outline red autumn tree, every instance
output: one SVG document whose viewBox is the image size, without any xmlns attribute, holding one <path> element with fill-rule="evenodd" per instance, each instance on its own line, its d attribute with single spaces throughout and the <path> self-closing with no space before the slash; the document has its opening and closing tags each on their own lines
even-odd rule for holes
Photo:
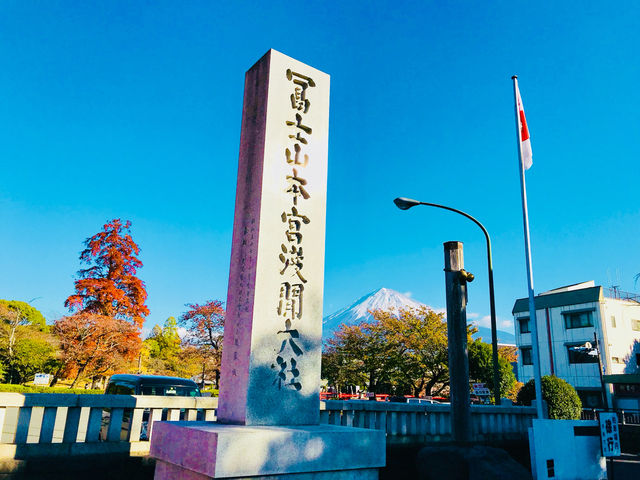
<svg viewBox="0 0 640 480">
<path fill-rule="evenodd" d="M 109 316 L 90 313 L 77 313 L 56 321 L 54 327 L 54 332 L 60 340 L 61 356 L 63 368 L 58 375 L 73 379 L 71 389 L 81 377 L 96 378 L 110 373 L 134 359 L 139 352 L 141 341 L 136 327 L 127 321 Z"/>
<path fill-rule="evenodd" d="M 104 225 L 103 230 L 85 241 L 85 247 L 80 256 L 81 263 L 86 264 L 87 268 L 78 271 L 78 278 L 75 282 L 75 294 L 68 297 L 64 304 L 75 314 L 55 321 L 54 331 L 60 340 L 63 367 L 56 375 L 73 379 L 73 386 L 82 377 L 96 378 L 110 373 L 123 366 L 137 356 L 141 346 L 140 331 L 145 317 L 150 313 L 145 303 L 147 296 L 144 282 L 136 276 L 137 270 L 143 266 L 138 258 L 139 248 L 130 235 L 131 222 L 115 219 Z"/>
<path fill-rule="evenodd" d="M 142 262 L 137 258 L 139 248 L 129 233 L 131 222 L 127 221 L 123 223 L 120 219 L 115 219 L 104 225 L 103 230 L 85 241 L 85 247 L 80 256 L 81 263 L 88 264 L 89 268 L 78 270 L 79 279 L 75 283 L 76 293 L 68 297 L 64 304 L 73 311 L 94 314 L 127 320 L 140 329 L 149 310 L 145 303 L 147 294 L 144 282 L 136 276 L 137 270 L 142 267 Z"/>
<path fill-rule="evenodd" d="M 203 363 L 203 372 L 202 377 L 204 383 L 205 370 L 213 371 L 217 382 L 219 374 L 222 346 L 225 312 L 222 306 L 222 302 L 217 300 L 211 300 L 202 305 L 198 304 L 186 304 L 189 310 L 181 315 L 178 323 L 187 330 L 187 335 L 184 339 L 189 351 L 195 350 L 202 359 Z"/>
</svg>

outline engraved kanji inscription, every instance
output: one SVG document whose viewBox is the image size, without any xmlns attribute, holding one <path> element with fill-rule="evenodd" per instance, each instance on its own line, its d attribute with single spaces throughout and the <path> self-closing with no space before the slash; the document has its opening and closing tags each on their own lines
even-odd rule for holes
<svg viewBox="0 0 640 480">
<path fill-rule="evenodd" d="M 282 244 L 281 246 L 282 252 L 279 256 L 280 261 L 283 263 L 283 269 L 279 272 L 283 276 L 288 270 L 291 275 L 296 275 L 305 284 L 307 281 L 302 274 L 304 256 L 302 247 L 291 245 L 288 249 L 286 245 Z"/>
<path fill-rule="evenodd" d="M 288 185 L 286 192 L 290 194 L 292 197 L 293 204 L 297 206 L 298 204 L 298 198 L 301 197 L 304 199 L 309 199 L 310 195 L 305 188 L 305 185 L 307 185 L 307 180 L 299 176 L 297 170 L 293 169 L 292 175 L 287 175 L 286 178 Z"/>
<path fill-rule="evenodd" d="M 278 315 L 286 319 L 285 324 L 286 328 L 289 329 L 291 325 L 291 321 L 302 319 L 302 309 L 304 285 L 300 283 L 296 283 L 292 284 L 288 282 L 281 283 L 280 292 L 280 297 L 277 309 Z"/>
<path fill-rule="evenodd" d="M 286 125 L 293 127 L 299 130 L 295 134 L 290 134 L 288 138 L 294 139 L 306 145 L 308 144 L 307 138 L 302 136 L 302 131 L 308 135 L 312 135 L 312 128 L 302 123 L 303 118 L 298 112 L 295 116 L 296 120 L 294 121 L 286 120 Z"/>
<path fill-rule="evenodd" d="M 303 111 L 303 113 L 307 113 L 310 107 L 310 102 L 306 97 L 307 88 L 311 87 L 315 87 L 315 82 L 309 77 L 291 70 L 292 69 L 287 69 L 286 74 L 287 79 L 294 82 L 294 91 L 290 97 L 292 108 L 299 111 Z"/>
<path fill-rule="evenodd" d="M 288 148 L 285 149 L 285 155 L 287 163 L 304 167 L 308 166 L 307 165 L 310 157 L 306 154 L 300 155 L 301 147 L 299 143 L 295 143 L 294 146 L 294 153 L 292 154 L 291 150 Z"/>
</svg>

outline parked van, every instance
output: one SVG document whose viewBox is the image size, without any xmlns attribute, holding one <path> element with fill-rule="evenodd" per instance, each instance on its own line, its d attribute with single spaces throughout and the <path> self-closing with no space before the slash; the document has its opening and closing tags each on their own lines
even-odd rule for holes
<svg viewBox="0 0 640 480">
<path fill-rule="evenodd" d="M 176 377 L 148 375 L 120 374 L 115 374 L 110 379 L 106 388 L 105 394 L 142 395 L 175 396 L 181 396 L 198 397 L 202 396 L 197 384 L 192 380 Z"/>
<path fill-rule="evenodd" d="M 125 395 L 145 395 L 164 396 L 197 397 L 202 396 L 197 384 L 191 380 L 177 377 L 125 374 L 115 374 L 110 378 L 105 391 L 106 394 Z M 132 418 L 130 409 L 124 409 L 123 420 L 121 432 L 121 440 L 126 441 L 129 436 L 129 431 Z M 148 440 L 148 424 L 150 413 L 149 409 L 145 409 L 143 413 L 141 432 L 139 440 Z M 102 426 L 100 436 L 100 440 L 106 440 L 108 423 L 109 423 L 111 410 L 107 408 L 103 410 Z M 167 420 L 167 409 L 163 409 L 162 420 Z M 181 416 L 185 412 L 181 409 Z"/>
</svg>

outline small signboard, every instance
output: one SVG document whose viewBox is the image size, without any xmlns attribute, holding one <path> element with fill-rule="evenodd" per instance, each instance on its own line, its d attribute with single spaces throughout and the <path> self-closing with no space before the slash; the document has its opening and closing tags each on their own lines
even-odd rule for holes
<svg viewBox="0 0 640 480">
<path fill-rule="evenodd" d="M 473 383 L 472 386 L 473 394 L 479 396 L 490 396 L 490 390 L 486 387 L 484 383 Z"/>
<path fill-rule="evenodd" d="M 600 433 L 601 439 L 602 453 L 604 457 L 616 457 L 621 455 L 620 439 L 619 435 L 617 414 L 613 412 L 600 412 L 599 415 Z"/>
<path fill-rule="evenodd" d="M 48 386 L 50 382 L 50 374 L 40 373 L 36 373 L 33 381 L 34 385 L 43 385 Z"/>
</svg>

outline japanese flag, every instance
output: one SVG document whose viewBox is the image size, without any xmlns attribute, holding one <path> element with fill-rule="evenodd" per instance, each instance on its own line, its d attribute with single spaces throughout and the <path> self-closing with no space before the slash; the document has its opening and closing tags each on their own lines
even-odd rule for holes
<svg viewBox="0 0 640 480">
<path fill-rule="evenodd" d="M 516 85 L 516 96 L 520 134 L 519 138 L 523 164 L 526 171 L 532 166 L 532 152 L 529 132 L 526 120 L 522 101 L 518 87 Z"/>
</svg>

